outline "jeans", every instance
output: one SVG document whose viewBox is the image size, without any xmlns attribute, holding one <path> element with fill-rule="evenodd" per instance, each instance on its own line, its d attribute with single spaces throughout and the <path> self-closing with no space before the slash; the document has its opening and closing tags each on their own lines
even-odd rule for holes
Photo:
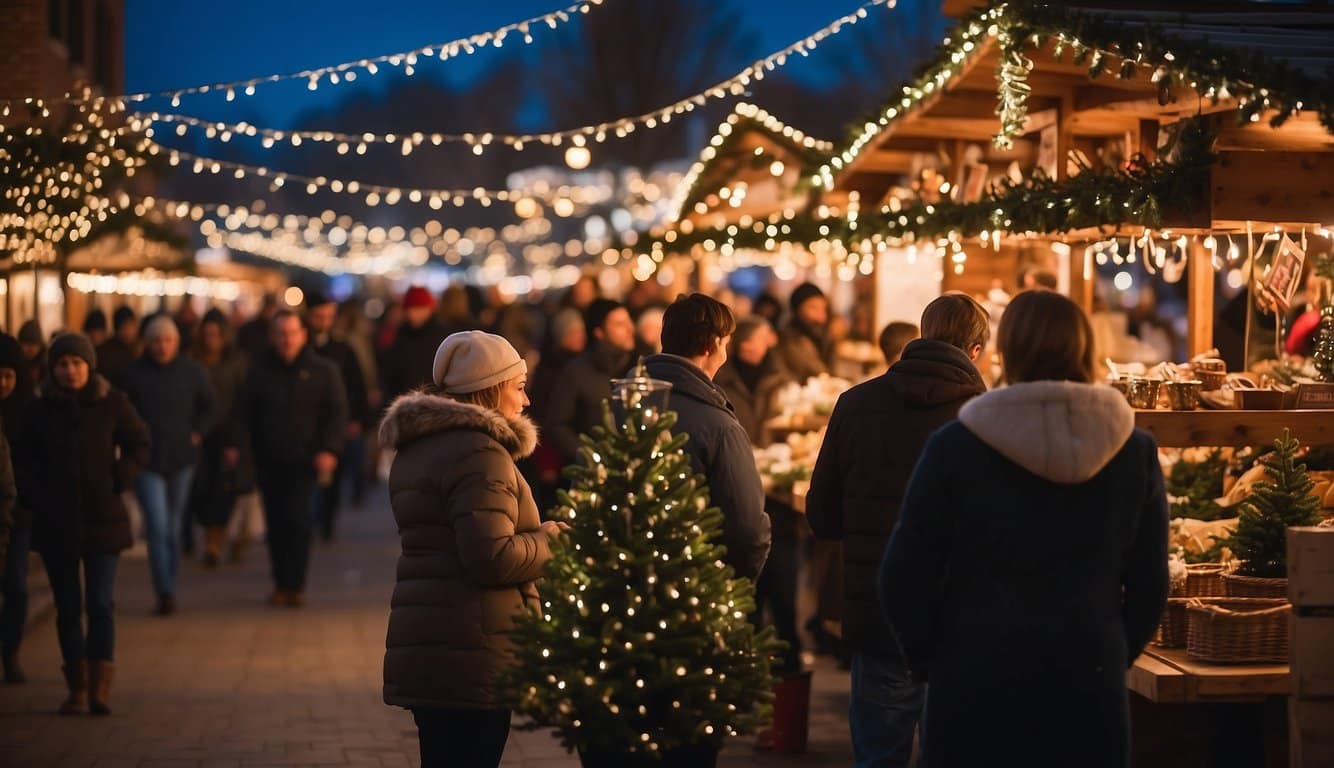
<svg viewBox="0 0 1334 768">
<path fill-rule="evenodd" d="M 412 708 L 413 716 L 418 727 L 421 761 L 421 768 L 496 768 L 502 759 L 510 728 L 511 714 L 510 710 L 465 710 L 422 708 Z"/>
<path fill-rule="evenodd" d="M 304 591 L 311 543 L 313 506 L 316 492 L 316 479 L 312 469 L 302 466 L 270 467 L 271 473 L 265 473 L 258 481 L 263 502 L 268 546 L 274 582 L 277 590 L 297 592 Z"/>
<path fill-rule="evenodd" d="M 345 474 L 344 470 L 345 462 L 340 460 L 335 470 L 330 484 L 326 486 L 316 486 L 314 503 L 315 509 L 315 521 L 318 525 L 321 537 L 327 542 L 333 539 L 335 527 L 335 521 L 342 503 L 342 486 Z"/>
<path fill-rule="evenodd" d="M 798 541 L 793 539 L 782 537 L 773 539 L 770 553 L 755 586 L 756 610 L 751 622 L 757 626 L 762 626 L 762 615 L 766 606 L 770 612 L 776 633 L 788 646 L 783 655 L 784 671 L 798 671 L 801 665 L 800 659 L 801 643 L 797 630 L 796 609 L 798 574 Z"/>
<path fill-rule="evenodd" d="M 905 664 L 896 656 L 885 656 L 856 652 L 852 658 L 852 684 L 849 719 L 857 768 L 886 768 L 908 766 L 911 757 L 914 733 L 922 717 L 926 688 L 924 684 L 913 682 Z M 925 733 L 923 729 L 921 754 L 925 754 Z M 918 768 L 925 768 L 925 760 L 919 757 Z"/>
<path fill-rule="evenodd" d="M 5 655 L 15 654 L 21 645 L 28 611 L 28 583 L 29 555 L 31 543 L 31 529 L 24 528 L 11 530 L 8 552 L 3 574 L 3 580 L 0 584 L 0 598 L 4 599 L 0 609 L 0 647 Z"/>
<path fill-rule="evenodd" d="M 85 660 L 112 661 L 114 651 L 114 588 L 119 555 L 114 553 L 94 553 L 81 556 L 72 554 L 42 555 L 56 606 L 58 639 L 64 663 L 71 664 Z M 83 615 L 86 611 L 88 626 L 86 638 L 83 629 Z M 81 559 L 83 567 L 82 580 L 79 573 Z"/>
<path fill-rule="evenodd" d="M 188 502 L 194 467 L 187 467 L 166 475 L 149 472 L 140 472 L 135 481 L 136 496 L 143 511 L 147 536 L 153 586 L 158 597 L 170 597 L 175 596 L 182 548 L 181 538 L 186 506 Z"/>
</svg>

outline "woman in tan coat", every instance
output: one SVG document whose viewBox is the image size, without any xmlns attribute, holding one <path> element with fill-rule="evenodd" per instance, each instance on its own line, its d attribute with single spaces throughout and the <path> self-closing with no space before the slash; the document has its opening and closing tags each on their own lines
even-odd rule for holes
<svg viewBox="0 0 1334 768">
<path fill-rule="evenodd" d="M 515 615 L 538 600 L 535 583 L 551 554 L 549 542 L 564 526 L 554 522 L 542 523 L 532 495 L 515 462 L 534 451 L 537 430 L 521 411 L 528 405 L 526 365 L 506 339 L 482 332 L 470 331 L 449 335 L 435 354 L 432 385 L 400 397 L 390 407 L 381 425 L 381 442 L 398 450 L 388 479 L 391 502 L 402 544 L 390 616 L 384 667 L 384 702 L 410 709 L 418 725 L 422 766 L 497 766 L 503 754 L 512 714 L 495 703 L 495 675 L 512 662 L 508 637 Z"/>
</svg>

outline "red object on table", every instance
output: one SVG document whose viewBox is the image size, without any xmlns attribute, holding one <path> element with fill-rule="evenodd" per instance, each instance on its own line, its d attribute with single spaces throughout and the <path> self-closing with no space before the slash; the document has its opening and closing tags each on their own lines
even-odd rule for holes
<svg viewBox="0 0 1334 768">
<path fill-rule="evenodd" d="M 1321 318 L 1318 310 L 1309 310 L 1301 315 L 1295 320 L 1285 343 L 1285 352 L 1290 355 L 1308 355 L 1314 343 L 1314 338 L 1319 328 Z"/>
</svg>

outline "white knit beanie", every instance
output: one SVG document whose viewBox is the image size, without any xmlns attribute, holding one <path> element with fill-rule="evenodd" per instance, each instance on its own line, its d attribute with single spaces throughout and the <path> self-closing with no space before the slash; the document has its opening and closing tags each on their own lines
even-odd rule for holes
<svg viewBox="0 0 1334 768">
<path fill-rule="evenodd" d="M 450 335 L 438 347 L 433 364 L 433 381 L 444 388 L 447 394 L 465 394 L 479 391 L 527 373 L 527 364 L 504 337 L 480 331 L 464 331 Z"/>
</svg>

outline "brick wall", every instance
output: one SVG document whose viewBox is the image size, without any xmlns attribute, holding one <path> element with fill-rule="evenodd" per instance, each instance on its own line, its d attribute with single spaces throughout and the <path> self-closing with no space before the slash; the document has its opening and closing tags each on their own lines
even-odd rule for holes
<svg viewBox="0 0 1334 768">
<path fill-rule="evenodd" d="M 103 93 L 123 93 L 124 23 L 124 0 L 7 0 L 4 23 L 0 25 L 0 98 L 35 96 L 56 97 L 71 89 L 77 83 L 97 83 Z M 59 29 L 51 26 L 53 7 Z"/>
</svg>

